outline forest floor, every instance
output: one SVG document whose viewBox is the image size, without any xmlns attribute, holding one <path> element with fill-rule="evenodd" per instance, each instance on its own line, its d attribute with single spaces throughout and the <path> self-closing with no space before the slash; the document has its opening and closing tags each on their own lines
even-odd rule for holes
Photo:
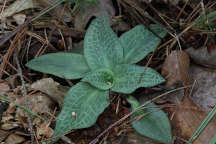
<svg viewBox="0 0 216 144">
<path fill-rule="evenodd" d="M 107 17 L 113 30 L 119 37 L 123 33 L 128 31 L 137 25 L 142 24 L 149 29 L 149 24 L 159 24 L 167 33 L 161 41 L 156 50 L 140 62 L 138 64 L 143 66 L 147 65 L 160 73 L 166 80 L 166 82 L 155 87 L 149 88 L 139 88 L 132 94 L 141 101 L 152 100 L 166 112 L 171 123 L 173 140 L 173 144 L 189 143 L 189 139 L 195 137 L 193 144 L 212 144 L 216 143 L 216 123 L 214 118 L 216 99 L 216 35 L 216 1 L 210 0 L 99 0 L 94 3 L 85 2 L 85 0 L 80 0 L 78 8 L 72 1 L 64 2 L 40 16 L 39 15 L 58 2 L 58 0 L 0 0 L 0 111 L 0 144 L 17 144 L 40 143 L 50 141 L 55 127 L 56 119 L 61 110 L 63 99 L 69 87 L 74 85 L 79 81 L 73 80 L 62 79 L 52 75 L 34 71 L 24 65 L 31 60 L 47 53 L 66 52 L 82 53 L 83 49 L 83 40 L 86 32 L 92 20 L 102 13 Z M 98 139 L 98 143 L 109 144 L 160 144 L 136 133 L 132 127 L 129 119 L 123 119 L 126 115 L 130 114 L 130 106 L 125 99 L 125 94 L 118 95 L 110 93 L 111 97 L 111 104 L 99 117 L 96 124 L 89 128 L 84 129 L 74 130 L 62 137 L 56 144 L 65 144 L 69 143 L 86 144 Z M 203 128 L 198 133 L 198 135 L 194 135 L 201 125 Z M 43 121 L 39 116 L 44 117 Z M 202 123 L 206 121 L 206 125 Z"/>
</svg>

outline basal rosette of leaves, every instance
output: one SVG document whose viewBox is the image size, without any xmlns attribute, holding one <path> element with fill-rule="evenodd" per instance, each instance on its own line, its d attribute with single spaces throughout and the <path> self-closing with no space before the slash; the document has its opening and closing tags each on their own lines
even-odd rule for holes
<svg viewBox="0 0 216 144">
<path fill-rule="evenodd" d="M 138 88 L 143 87 L 152 87 L 166 81 L 152 68 L 134 65 L 155 49 L 161 40 L 151 32 L 146 29 L 143 25 L 139 25 L 118 37 L 113 31 L 104 16 L 100 16 L 92 21 L 88 29 L 84 39 L 84 55 L 72 53 L 53 53 L 41 56 L 30 61 L 27 65 L 30 68 L 34 70 L 50 74 L 63 78 L 70 79 L 78 79 L 82 78 L 81 81 L 71 88 L 68 92 L 64 100 L 64 104 L 61 112 L 58 116 L 56 123 L 55 131 L 53 136 L 59 136 L 69 132 L 74 129 L 87 128 L 95 124 L 98 117 L 110 103 L 109 100 L 109 90 L 125 94 L 129 94 L 133 92 Z M 151 25 L 150 28 L 156 33 L 162 37 L 164 37 L 166 33 L 157 25 Z M 171 141 L 171 138 L 167 139 L 167 137 L 163 138 L 163 133 L 160 138 L 150 137 L 159 141 L 164 142 Z M 163 122 L 169 125 L 168 118 Z M 171 133 L 169 128 L 164 130 Z M 158 123 L 156 127 L 161 127 Z M 142 134 L 149 137 L 150 136 L 144 134 Z"/>
</svg>

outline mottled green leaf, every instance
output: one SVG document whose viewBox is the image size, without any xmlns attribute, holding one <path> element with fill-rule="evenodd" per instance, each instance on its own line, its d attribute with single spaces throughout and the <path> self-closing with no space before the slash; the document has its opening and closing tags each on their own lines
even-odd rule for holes
<svg viewBox="0 0 216 144">
<path fill-rule="evenodd" d="M 121 35 L 120 40 L 123 48 L 124 58 L 124 63 L 131 64 L 137 63 L 138 62 L 144 58 L 151 52 L 155 50 L 157 46 L 160 42 L 160 39 L 151 32 L 146 28 L 142 25 L 139 25 L 129 31 Z M 162 28 L 157 25 L 150 25 L 150 27 L 153 31 L 159 35 L 159 36 L 164 37 L 166 33 Z"/>
<path fill-rule="evenodd" d="M 61 135 L 70 131 L 73 129 L 76 129 L 87 128 L 93 125 L 96 121 L 98 117 L 104 110 L 109 104 L 109 92 L 107 91 L 100 90 L 91 86 L 87 83 L 83 82 L 80 82 L 71 88 L 67 94 L 64 100 L 64 104 L 62 110 L 57 119 L 56 124 L 55 131 L 53 136 L 56 136 Z"/>
<path fill-rule="evenodd" d="M 84 56 L 83 56 L 79 54 L 69 53 L 65 53 L 59 52 L 61 53 L 54 53 L 43 55 L 30 61 L 26 64 L 26 66 L 34 70 L 50 74 L 63 78 L 70 79 L 75 79 L 82 78 L 86 73 L 90 71 L 85 59 Z"/>
<path fill-rule="evenodd" d="M 172 137 L 171 128 L 168 117 L 167 116 L 160 108 L 153 103 L 150 103 L 146 105 L 146 107 L 150 107 L 136 112 L 132 115 L 131 119 L 135 120 L 133 121 L 132 120 L 132 125 L 137 132 L 142 135 L 150 138 L 163 143 L 171 143 L 172 141 Z M 133 111 L 139 106 L 140 106 L 139 102 L 134 98 L 133 97 L 129 97 L 127 100 L 131 105 L 132 111 Z M 137 118 L 136 120 L 133 119 Z"/>
<path fill-rule="evenodd" d="M 117 36 L 113 31 L 109 25 L 109 24 L 104 16 L 99 16 L 99 17 L 93 20 L 88 29 L 84 39 L 84 55 L 89 65 L 92 70 L 103 68 L 110 68 L 110 69 L 116 64 L 120 64 L 123 60 L 123 49 Z"/>
<path fill-rule="evenodd" d="M 118 65 L 114 68 L 115 82 L 112 88 L 111 88 L 113 91 L 127 94 L 131 93 L 140 87 L 151 87 L 159 84 L 165 81 L 160 75 L 159 73 L 152 69 L 148 67 L 143 67 L 135 65 L 123 64 L 119 65 Z"/>
<path fill-rule="evenodd" d="M 90 72 L 82 79 L 82 81 L 90 83 L 91 85 L 95 87 L 103 90 L 107 90 L 113 86 L 114 80 L 113 72 L 107 69 L 101 69 L 96 71 Z"/>
</svg>

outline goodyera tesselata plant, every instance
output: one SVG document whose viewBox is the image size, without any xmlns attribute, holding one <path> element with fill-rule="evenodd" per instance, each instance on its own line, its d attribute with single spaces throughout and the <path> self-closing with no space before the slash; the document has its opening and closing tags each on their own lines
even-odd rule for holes
<svg viewBox="0 0 216 144">
<path fill-rule="evenodd" d="M 58 136 L 67 133 L 72 130 L 77 129 L 87 128 L 95 124 L 98 117 L 110 103 L 109 100 L 109 91 L 112 91 L 125 94 L 130 94 L 140 87 L 152 87 L 166 81 L 156 71 L 149 67 L 139 66 L 135 64 L 147 56 L 146 55 L 155 50 L 160 41 L 160 39 L 142 25 L 139 25 L 118 37 L 113 31 L 104 16 L 100 16 L 93 20 L 88 29 L 84 39 L 84 55 L 73 53 L 53 53 L 44 55 L 30 61 L 27 65 L 30 68 L 34 70 L 54 75 L 62 78 L 71 79 L 81 79 L 81 81 L 72 87 L 68 92 L 64 100 L 64 104 L 61 112 L 58 116 L 56 123 L 55 131 L 53 136 Z M 171 138 L 169 121 L 166 114 L 156 108 L 147 109 L 147 112 L 152 111 L 158 111 L 148 115 L 139 121 L 134 121 L 133 126 L 137 131 L 137 132 L 146 136 L 162 142 L 170 142 Z M 150 25 L 151 30 L 152 30 L 160 36 L 164 37 L 166 33 L 157 25 Z M 128 102 L 132 104 L 132 110 L 138 107 L 138 102 L 134 99 L 128 98 Z"/>
</svg>

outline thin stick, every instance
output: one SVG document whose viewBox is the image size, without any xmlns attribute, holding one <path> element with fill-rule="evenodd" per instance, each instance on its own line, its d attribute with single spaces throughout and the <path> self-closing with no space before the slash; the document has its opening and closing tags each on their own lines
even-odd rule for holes
<svg viewBox="0 0 216 144">
<path fill-rule="evenodd" d="M 27 108 L 29 108 L 27 100 L 27 90 L 25 86 L 25 82 L 23 76 L 21 67 L 16 53 L 15 51 L 14 55 L 17 67 L 18 67 L 18 74 L 20 78 L 22 85 L 23 90 L 24 104 Z M 34 144 L 34 133 L 33 126 L 29 113 L 25 113 L 27 114 L 27 119 L 29 126 L 31 137 L 31 144 Z"/>
</svg>

